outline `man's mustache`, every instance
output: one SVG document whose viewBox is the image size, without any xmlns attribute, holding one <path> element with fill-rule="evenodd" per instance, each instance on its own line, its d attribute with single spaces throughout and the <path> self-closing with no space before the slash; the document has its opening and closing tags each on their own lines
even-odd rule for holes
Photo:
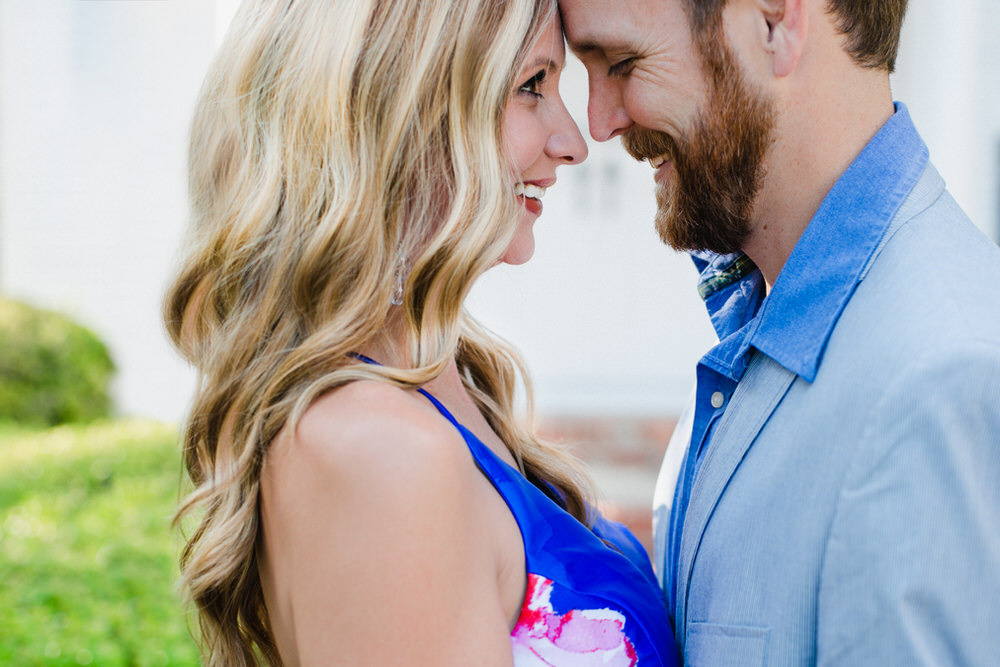
<svg viewBox="0 0 1000 667">
<path fill-rule="evenodd" d="M 672 159 L 676 153 L 676 143 L 673 137 L 666 133 L 639 127 L 633 127 L 622 135 L 622 144 L 627 153 L 636 160 L 643 161 L 664 155 Z"/>
</svg>

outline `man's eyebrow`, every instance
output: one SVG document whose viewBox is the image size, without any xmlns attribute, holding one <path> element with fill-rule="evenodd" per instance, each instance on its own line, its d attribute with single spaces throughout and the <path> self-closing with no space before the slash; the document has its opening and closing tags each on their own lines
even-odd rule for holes
<svg viewBox="0 0 1000 667">
<path fill-rule="evenodd" d="M 599 45 L 593 41 L 588 40 L 586 41 L 578 42 L 568 41 L 568 44 L 573 53 L 584 54 L 600 50 Z"/>
<path fill-rule="evenodd" d="M 581 40 L 575 41 L 568 41 L 569 46 L 571 51 L 578 55 L 590 54 L 594 52 L 613 53 L 619 53 L 632 51 L 635 47 L 631 44 L 624 41 L 602 41 L 596 38 L 588 37 Z"/>
</svg>

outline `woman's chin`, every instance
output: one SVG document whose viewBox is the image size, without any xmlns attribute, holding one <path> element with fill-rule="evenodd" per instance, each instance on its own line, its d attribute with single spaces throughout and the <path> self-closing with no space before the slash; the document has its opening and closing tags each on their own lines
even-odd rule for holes
<svg viewBox="0 0 1000 667">
<path fill-rule="evenodd" d="M 524 239 L 515 238 L 504 254 L 501 259 L 501 263 L 511 265 L 521 265 L 529 261 L 532 257 L 534 253 L 534 237 L 528 234 L 528 238 Z"/>
<path fill-rule="evenodd" d="M 501 259 L 501 263 L 512 265 L 521 265 L 530 260 L 534 253 L 535 247 L 535 241 L 533 233 L 533 226 L 538 216 L 526 210 L 522 210 L 518 225 L 509 245 Z"/>
</svg>

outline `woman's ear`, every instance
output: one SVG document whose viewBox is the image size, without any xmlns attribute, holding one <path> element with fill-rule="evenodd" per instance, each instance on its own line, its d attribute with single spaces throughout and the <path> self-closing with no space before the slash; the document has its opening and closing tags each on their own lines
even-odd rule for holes
<svg viewBox="0 0 1000 667">
<path fill-rule="evenodd" d="M 808 27 L 808 3 L 812 0 L 755 0 L 761 16 L 767 27 L 764 47 L 770 56 L 773 74 L 777 77 L 786 77 L 794 71 L 802 55 Z"/>
</svg>

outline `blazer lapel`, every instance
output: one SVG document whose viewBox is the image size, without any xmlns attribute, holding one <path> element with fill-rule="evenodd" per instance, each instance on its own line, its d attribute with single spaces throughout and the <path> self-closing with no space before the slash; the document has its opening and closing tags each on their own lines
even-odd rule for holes
<svg viewBox="0 0 1000 667">
<path fill-rule="evenodd" d="M 722 493 L 757 435 L 797 376 L 760 352 L 756 352 L 732 397 L 730 404 L 714 431 L 699 472 L 694 482 L 683 528 L 677 577 L 675 620 L 678 638 L 684 640 L 687 617 L 687 604 L 691 572 L 701 540 L 709 519 Z"/>
</svg>

